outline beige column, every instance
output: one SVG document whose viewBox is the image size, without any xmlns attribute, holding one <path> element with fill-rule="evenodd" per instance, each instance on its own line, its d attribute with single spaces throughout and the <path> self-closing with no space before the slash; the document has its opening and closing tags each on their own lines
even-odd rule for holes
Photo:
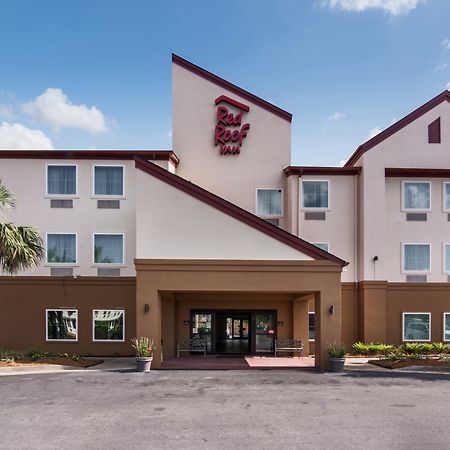
<svg viewBox="0 0 450 450">
<path fill-rule="evenodd" d="M 299 181 L 299 177 L 296 175 L 292 175 L 287 178 L 287 195 L 285 200 L 286 204 L 286 230 L 293 234 L 296 235 L 298 234 L 298 211 Z"/>
<path fill-rule="evenodd" d="M 161 298 L 162 322 L 163 357 L 169 356 L 171 357 L 175 356 L 176 350 L 176 328 L 175 323 L 176 305 L 176 300 L 174 294 L 166 294 Z"/>
<path fill-rule="evenodd" d="M 340 283 L 325 285 L 322 290 L 315 295 L 315 366 L 323 370 L 329 370 L 329 360 L 327 348 L 330 343 L 342 344 L 341 331 L 341 294 Z"/>
<path fill-rule="evenodd" d="M 295 298 L 293 301 L 293 338 L 302 340 L 304 345 L 304 349 L 303 356 L 309 356 L 309 336 L 308 307 L 308 303 L 309 297 L 303 296 L 304 297 Z"/>
</svg>

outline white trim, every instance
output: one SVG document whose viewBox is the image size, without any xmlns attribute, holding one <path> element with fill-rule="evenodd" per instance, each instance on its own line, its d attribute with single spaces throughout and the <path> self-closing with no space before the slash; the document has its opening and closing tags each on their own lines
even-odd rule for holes
<svg viewBox="0 0 450 450">
<path fill-rule="evenodd" d="M 330 180 L 326 179 L 300 179 L 299 186 L 300 190 L 299 195 L 301 210 L 322 212 L 323 211 L 331 211 L 331 184 Z M 327 197 L 328 203 L 327 207 L 304 207 L 303 184 L 305 182 L 327 182 Z"/>
<path fill-rule="evenodd" d="M 431 212 L 432 210 L 432 185 L 431 181 L 413 180 L 402 180 L 401 197 L 401 211 L 404 212 Z M 430 205 L 429 208 L 407 208 L 405 205 L 405 184 L 407 183 L 424 184 L 428 184 L 429 186 L 429 201 Z"/>
<path fill-rule="evenodd" d="M 318 247 L 319 248 L 321 248 L 317 246 L 320 244 L 321 245 L 325 245 L 327 246 L 327 250 L 323 250 L 326 251 L 329 253 L 330 253 L 330 246 L 328 242 L 312 242 L 310 243 Z"/>
<path fill-rule="evenodd" d="M 115 199 L 125 199 L 125 165 L 111 164 L 92 164 L 92 188 L 91 197 L 97 199 L 108 199 L 106 200 Z M 123 171 L 122 172 L 122 195 L 117 195 L 95 194 L 95 167 L 121 167 Z"/>
<path fill-rule="evenodd" d="M 53 163 L 45 163 L 45 185 L 44 190 L 45 194 L 44 198 L 59 199 L 68 199 L 79 198 L 78 172 L 78 164 L 72 163 L 71 164 L 67 163 L 59 163 L 61 164 Z M 62 166 L 71 167 L 75 167 L 75 183 L 76 181 L 75 190 L 75 194 L 48 194 L 48 167 L 52 167 L 51 166 L 55 167 Z"/>
<path fill-rule="evenodd" d="M 46 342 L 78 342 L 78 334 L 79 320 L 78 309 L 76 308 L 47 308 L 45 311 L 45 338 Z M 51 311 L 76 311 L 76 338 L 74 339 L 49 339 L 48 336 L 48 312 Z"/>
<path fill-rule="evenodd" d="M 401 339 L 402 337 L 402 342 L 431 342 L 431 330 L 432 332 L 431 325 L 431 313 L 427 312 L 402 312 L 402 334 Z M 418 340 L 408 339 L 410 340 L 403 339 L 405 338 L 404 334 L 405 330 L 405 315 L 407 315 L 408 314 L 419 314 L 428 315 L 429 319 L 429 337 L 428 339 Z"/>
<path fill-rule="evenodd" d="M 45 242 L 45 265 L 49 266 L 64 267 L 62 266 L 70 267 L 74 267 L 78 265 L 78 234 L 75 232 L 66 232 L 52 231 L 44 233 L 46 237 Z M 48 262 L 48 235 L 75 235 L 75 263 L 65 262 Z"/>
<path fill-rule="evenodd" d="M 443 265 L 442 268 L 443 274 L 450 274 L 450 269 L 448 270 L 446 270 L 447 261 L 446 260 L 446 246 L 449 246 L 450 248 L 450 243 L 448 243 L 444 242 L 442 245 L 442 261 Z M 450 265 L 450 260 L 449 263 Z"/>
<path fill-rule="evenodd" d="M 255 191 L 255 211 L 257 216 L 262 218 L 271 219 L 275 219 L 284 217 L 284 189 L 282 188 L 277 187 L 275 188 L 256 188 Z M 271 215 L 263 214 L 259 214 L 258 209 L 258 191 L 274 191 L 272 190 L 280 191 L 281 193 L 281 213 L 280 215 L 276 214 Z"/>
<path fill-rule="evenodd" d="M 445 339 L 445 321 L 446 315 L 450 315 L 450 312 L 443 312 L 443 334 L 442 339 L 443 337 L 443 342 L 450 342 L 450 339 Z"/>
<path fill-rule="evenodd" d="M 92 232 L 92 263 L 93 267 L 125 267 L 125 232 Z M 97 235 L 118 236 L 122 236 L 122 263 L 95 263 L 95 236 Z"/>
<path fill-rule="evenodd" d="M 103 342 L 110 343 L 121 342 L 125 342 L 125 309 L 119 309 L 121 308 L 116 309 L 108 308 L 98 308 L 92 310 L 92 341 L 95 342 Z M 123 314 L 123 339 L 119 340 L 118 339 L 114 340 L 102 339 L 95 339 L 95 319 L 94 317 L 95 311 L 121 311 Z"/>
<path fill-rule="evenodd" d="M 432 271 L 432 252 L 431 243 L 421 242 L 422 243 L 410 242 L 402 242 L 401 245 L 401 273 L 408 274 L 430 274 Z M 405 245 L 428 245 L 430 250 L 429 253 L 429 269 L 425 270 L 406 270 L 405 267 Z"/>
<path fill-rule="evenodd" d="M 444 181 L 442 186 L 443 186 L 442 190 L 443 206 L 443 212 L 450 213 L 450 209 L 446 207 L 446 197 L 447 199 L 446 192 L 446 185 L 450 185 L 450 182 L 448 181 Z"/>
</svg>

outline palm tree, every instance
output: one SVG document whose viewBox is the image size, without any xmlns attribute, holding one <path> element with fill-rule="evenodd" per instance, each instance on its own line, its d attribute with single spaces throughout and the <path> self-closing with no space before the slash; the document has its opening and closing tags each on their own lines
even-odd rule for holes
<svg viewBox="0 0 450 450">
<path fill-rule="evenodd" d="M 20 270 L 33 268 L 37 266 L 43 257 L 44 253 L 42 245 L 42 240 L 37 229 L 31 227 L 19 226 L 9 223 L 4 223 L 0 222 L 0 269 L 9 274 L 15 274 Z M 5 186 L 0 178 L 0 213 L 4 213 L 8 209 L 14 208 L 16 203 L 15 199 Z"/>
</svg>

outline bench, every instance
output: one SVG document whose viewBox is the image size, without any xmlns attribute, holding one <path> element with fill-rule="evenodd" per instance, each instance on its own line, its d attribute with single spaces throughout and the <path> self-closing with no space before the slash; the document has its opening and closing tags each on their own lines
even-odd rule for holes
<svg viewBox="0 0 450 450">
<path fill-rule="evenodd" d="M 180 352 L 201 352 L 206 357 L 207 345 L 206 340 L 198 338 L 194 338 L 192 339 L 183 339 L 177 341 L 177 357 L 180 357 Z"/>
<path fill-rule="evenodd" d="M 303 348 L 304 348 L 302 340 L 298 339 L 276 339 L 275 342 L 275 356 L 276 358 L 278 352 L 300 352 L 300 356 L 304 355 L 303 354 Z"/>
</svg>

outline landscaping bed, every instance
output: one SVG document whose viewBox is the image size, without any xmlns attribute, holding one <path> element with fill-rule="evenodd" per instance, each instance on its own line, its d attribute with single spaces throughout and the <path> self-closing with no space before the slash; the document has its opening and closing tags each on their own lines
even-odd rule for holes
<svg viewBox="0 0 450 450">
<path fill-rule="evenodd" d="M 429 358 L 425 359 L 415 359 L 393 360 L 382 359 L 374 360 L 369 360 L 369 363 L 381 367 L 389 369 L 394 369 L 407 367 L 414 366 L 421 366 L 444 367 L 450 369 L 450 363 L 449 359 L 440 359 Z"/>
<path fill-rule="evenodd" d="M 104 362 L 100 359 L 91 359 L 83 358 L 77 355 L 72 355 L 65 353 L 55 353 L 36 351 L 34 350 L 26 352 L 2 351 L 0 349 L 0 368 L 5 367 L 17 367 L 41 365 L 43 364 L 50 365 L 61 365 L 82 368 L 87 368 Z"/>
</svg>

